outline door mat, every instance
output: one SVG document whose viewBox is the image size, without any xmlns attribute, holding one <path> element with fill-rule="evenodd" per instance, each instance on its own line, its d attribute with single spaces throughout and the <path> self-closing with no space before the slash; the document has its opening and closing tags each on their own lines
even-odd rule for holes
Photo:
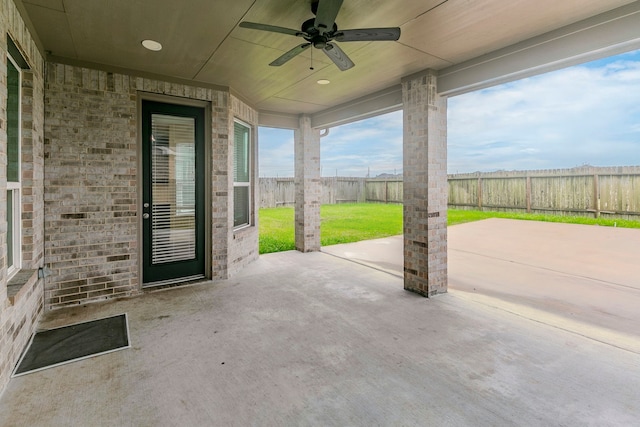
<svg viewBox="0 0 640 427">
<path fill-rule="evenodd" d="M 13 376 L 15 377 L 72 362 L 108 353 L 128 348 L 130 348 L 127 313 L 110 317 L 71 325 L 38 332 L 33 336 L 31 343 L 18 364 Z"/>
</svg>

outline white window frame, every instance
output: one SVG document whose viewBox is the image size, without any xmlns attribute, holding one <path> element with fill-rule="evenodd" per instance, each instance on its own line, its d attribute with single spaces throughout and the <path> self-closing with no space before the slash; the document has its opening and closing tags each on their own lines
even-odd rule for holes
<svg viewBox="0 0 640 427">
<path fill-rule="evenodd" d="M 234 184 L 233 182 L 234 191 L 236 187 L 248 187 L 247 196 L 248 199 L 247 204 L 248 214 L 247 223 L 235 225 L 235 190 L 234 192 L 234 230 L 238 230 L 244 228 L 252 226 L 253 222 L 252 184 L 253 184 L 253 144 L 252 140 L 253 136 L 253 131 L 252 126 L 245 122 L 238 119 L 234 119 L 234 146 L 233 159 L 234 171 L 237 158 L 236 160 L 235 149 L 235 124 L 238 124 L 248 129 L 248 145 L 247 150 L 248 172 L 248 182 L 235 182 L 235 171 L 234 174 Z"/>
<path fill-rule="evenodd" d="M 12 221 L 13 227 L 12 234 L 13 264 L 7 266 L 7 274 L 10 279 L 15 274 L 21 269 L 22 263 L 22 237 L 21 214 L 21 192 L 22 188 L 21 177 L 22 168 L 21 166 L 22 118 L 21 109 L 22 111 L 22 69 L 11 56 L 7 53 L 8 64 L 10 63 L 15 67 L 18 72 L 18 168 L 18 182 L 7 181 L 7 208 L 10 197 L 12 202 Z M 7 216 L 7 238 L 9 233 L 8 226 L 8 218 L 9 212 L 6 212 Z M 8 92 L 7 94 L 7 103 L 8 101 Z M 7 244 L 7 250 L 9 249 Z"/>
</svg>

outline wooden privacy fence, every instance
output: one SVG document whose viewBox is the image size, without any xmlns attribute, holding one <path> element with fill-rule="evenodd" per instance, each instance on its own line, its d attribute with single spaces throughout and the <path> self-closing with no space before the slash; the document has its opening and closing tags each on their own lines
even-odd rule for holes
<svg viewBox="0 0 640 427">
<path fill-rule="evenodd" d="M 448 195 L 450 208 L 544 213 L 590 216 L 606 216 L 640 220 L 640 166 L 634 167 L 614 167 L 610 168 L 584 167 L 571 169 L 460 174 L 448 175 Z M 322 204 L 377 202 L 384 203 L 402 203 L 403 193 L 403 181 L 399 178 L 372 178 L 332 177 L 322 179 Z M 259 178 L 260 207 L 293 206 L 295 199 L 294 178 Z"/>
<path fill-rule="evenodd" d="M 366 201 L 369 202 L 392 203 L 403 203 L 403 180 L 398 178 L 394 179 L 388 179 L 374 178 L 372 179 L 365 179 Z"/>
<path fill-rule="evenodd" d="M 501 211 L 513 211 L 587 216 L 607 216 L 630 219 L 640 219 L 640 167 L 623 167 L 607 168 L 584 167 L 571 169 L 513 172 L 478 173 L 450 175 L 448 179 L 449 183 L 448 203 L 450 208 L 459 208 Z"/>
<path fill-rule="evenodd" d="M 366 183 L 364 178 L 352 178 L 331 177 L 327 178 L 322 178 L 322 193 L 321 204 L 354 203 L 363 203 L 367 201 L 365 195 L 365 187 Z M 293 206 L 295 201 L 295 189 L 294 178 L 259 178 L 259 195 L 261 208 L 272 207 Z"/>
<path fill-rule="evenodd" d="M 402 203 L 402 196 L 403 187 L 401 179 L 382 179 L 376 178 L 372 179 L 353 177 L 327 177 L 321 179 L 322 189 L 321 204 L 353 203 L 377 202 L 386 203 Z M 259 195 L 261 208 L 272 207 L 293 206 L 295 201 L 295 189 L 294 178 L 259 178 Z"/>
</svg>

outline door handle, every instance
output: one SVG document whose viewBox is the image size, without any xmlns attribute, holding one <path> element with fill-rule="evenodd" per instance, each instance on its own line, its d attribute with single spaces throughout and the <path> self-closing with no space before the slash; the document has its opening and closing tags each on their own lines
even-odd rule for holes
<svg viewBox="0 0 640 427">
<path fill-rule="evenodd" d="M 149 219 L 150 216 L 149 213 L 143 213 L 142 218 L 145 219 Z"/>
</svg>

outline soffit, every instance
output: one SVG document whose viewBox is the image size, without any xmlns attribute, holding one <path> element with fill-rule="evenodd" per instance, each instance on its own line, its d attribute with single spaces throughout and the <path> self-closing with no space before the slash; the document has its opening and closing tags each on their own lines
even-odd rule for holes
<svg viewBox="0 0 640 427">
<path fill-rule="evenodd" d="M 286 113 L 316 113 L 398 84 L 403 77 L 430 68 L 442 70 L 632 2 L 628 0 L 405 0 L 345 0 L 336 21 L 340 29 L 352 28 L 398 26 L 403 30 L 398 42 L 355 42 L 338 44 L 357 64 L 353 69 L 341 73 L 320 50 L 313 50 L 313 65 L 311 61 L 311 49 L 280 67 L 267 66 L 271 61 L 301 42 L 301 38 L 240 28 L 238 24 L 245 20 L 298 29 L 303 21 L 312 17 L 307 0 L 241 0 L 227 1 L 193 0 L 186 2 L 171 0 L 23 0 L 24 7 L 43 46 L 53 56 L 165 76 L 230 87 L 257 108 Z M 147 38 L 160 41 L 164 48 L 159 52 L 146 51 L 139 43 Z M 330 85 L 322 86 L 315 84 L 320 77 L 332 80 Z"/>
</svg>

